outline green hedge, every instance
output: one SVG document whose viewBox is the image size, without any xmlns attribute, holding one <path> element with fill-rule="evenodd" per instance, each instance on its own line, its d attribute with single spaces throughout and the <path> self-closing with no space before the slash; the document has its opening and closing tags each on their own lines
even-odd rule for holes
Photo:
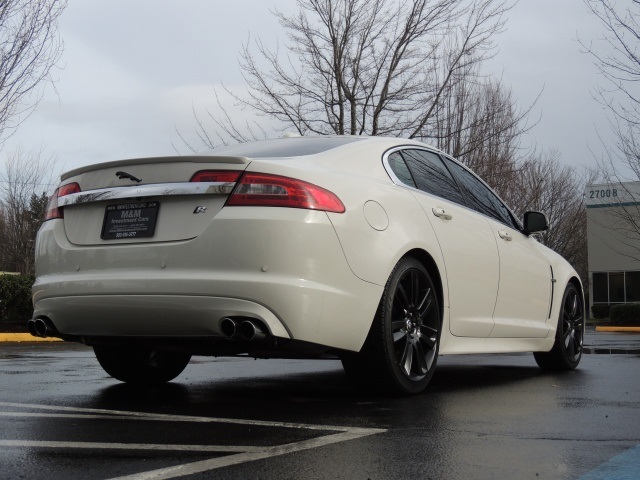
<svg viewBox="0 0 640 480">
<path fill-rule="evenodd" d="M 626 304 L 619 304 L 611 306 L 610 315 L 610 320 L 609 325 L 614 326 L 640 326 L 640 303 L 628 303 Z"/>
<path fill-rule="evenodd" d="M 34 275 L 22 275 L 0 274 L 0 323 L 15 323 L 25 321 L 32 318 L 33 311 L 31 297 L 31 287 L 34 282 Z"/>
<path fill-rule="evenodd" d="M 607 304 L 594 304 L 591 308 L 593 318 L 598 319 L 608 318 L 610 315 L 610 310 L 611 306 Z"/>
</svg>

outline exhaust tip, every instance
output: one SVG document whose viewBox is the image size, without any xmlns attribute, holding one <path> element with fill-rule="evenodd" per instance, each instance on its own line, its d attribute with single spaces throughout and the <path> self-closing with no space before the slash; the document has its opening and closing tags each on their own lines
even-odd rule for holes
<svg viewBox="0 0 640 480">
<path fill-rule="evenodd" d="M 27 322 L 27 328 L 29 332 L 32 336 L 38 336 L 38 335 L 35 328 L 35 320 L 31 319 L 30 318 Z"/>
<path fill-rule="evenodd" d="M 30 333 L 35 336 L 40 337 L 62 337 L 51 320 L 47 317 L 38 317 L 38 318 L 27 321 L 27 327 Z"/>
<path fill-rule="evenodd" d="M 46 324 L 43 319 L 39 318 L 34 320 L 33 327 L 37 336 L 42 337 L 46 337 L 48 329 Z"/>
<path fill-rule="evenodd" d="M 230 318 L 226 317 L 221 320 L 220 329 L 223 335 L 228 338 L 235 338 L 238 333 L 238 327 L 236 322 Z"/>
<path fill-rule="evenodd" d="M 254 322 L 250 320 L 246 320 L 241 323 L 240 328 L 240 332 L 243 339 L 249 341 L 258 341 L 265 340 L 266 336 L 265 332 L 261 326 Z"/>
</svg>

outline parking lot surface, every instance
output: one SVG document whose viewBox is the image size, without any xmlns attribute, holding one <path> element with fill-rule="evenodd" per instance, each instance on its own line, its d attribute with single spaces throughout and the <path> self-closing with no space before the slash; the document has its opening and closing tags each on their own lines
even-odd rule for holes
<svg viewBox="0 0 640 480">
<path fill-rule="evenodd" d="M 101 369 L 87 346 L 62 344 L 0 344 L 0 479 L 105 479 L 214 478 L 227 479 L 327 479 L 340 478 L 383 479 L 411 478 L 451 479 L 538 478 L 598 480 L 608 478 L 640 478 L 640 356 L 635 352 L 640 336 L 592 335 L 587 340 L 594 353 L 585 355 L 578 370 L 566 373 L 545 373 L 538 369 L 531 355 L 441 356 L 435 378 L 425 394 L 406 398 L 370 396 L 350 386 L 338 361 L 256 360 L 243 358 L 223 359 L 196 357 L 176 381 L 160 387 L 135 387 L 112 380 Z"/>
</svg>

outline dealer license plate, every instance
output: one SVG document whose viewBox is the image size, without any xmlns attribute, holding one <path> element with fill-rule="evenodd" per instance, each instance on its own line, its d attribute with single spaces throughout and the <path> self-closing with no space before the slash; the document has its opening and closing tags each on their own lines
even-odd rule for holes
<svg viewBox="0 0 640 480">
<path fill-rule="evenodd" d="M 159 206 L 159 202 L 138 202 L 118 205 L 108 205 L 106 209 L 103 226 L 101 234 L 101 238 L 105 240 L 116 239 L 141 238 L 147 238 L 154 235 Z"/>
</svg>

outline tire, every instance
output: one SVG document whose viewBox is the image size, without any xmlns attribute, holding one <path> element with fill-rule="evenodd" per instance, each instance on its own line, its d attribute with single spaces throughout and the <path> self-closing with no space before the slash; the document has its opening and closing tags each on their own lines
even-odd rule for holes
<svg viewBox="0 0 640 480">
<path fill-rule="evenodd" d="M 576 368 L 580 361 L 582 354 L 584 327 L 584 305 L 579 290 L 570 282 L 566 288 L 563 296 L 554 345 L 549 352 L 534 352 L 534 358 L 539 367 L 546 370 L 571 370 Z"/>
<path fill-rule="evenodd" d="M 123 382 L 139 384 L 157 384 L 167 382 L 177 377 L 185 369 L 192 355 L 162 350 L 154 350 L 142 347 L 116 346 L 94 346 L 94 352 L 98 361 L 107 374 Z"/>
<path fill-rule="evenodd" d="M 360 353 L 347 355 L 341 360 L 349 378 L 365 388 L 393 394 L 416 394 L 425 390 L 434 373 L 437 361 L 441 326 L 441 314 L 435 288 L 430 276 L 424 266 L 415 258 L 405 257 L 397 264 L 386 285 L 373 323 L 364 345 Z"/>
</svg>

